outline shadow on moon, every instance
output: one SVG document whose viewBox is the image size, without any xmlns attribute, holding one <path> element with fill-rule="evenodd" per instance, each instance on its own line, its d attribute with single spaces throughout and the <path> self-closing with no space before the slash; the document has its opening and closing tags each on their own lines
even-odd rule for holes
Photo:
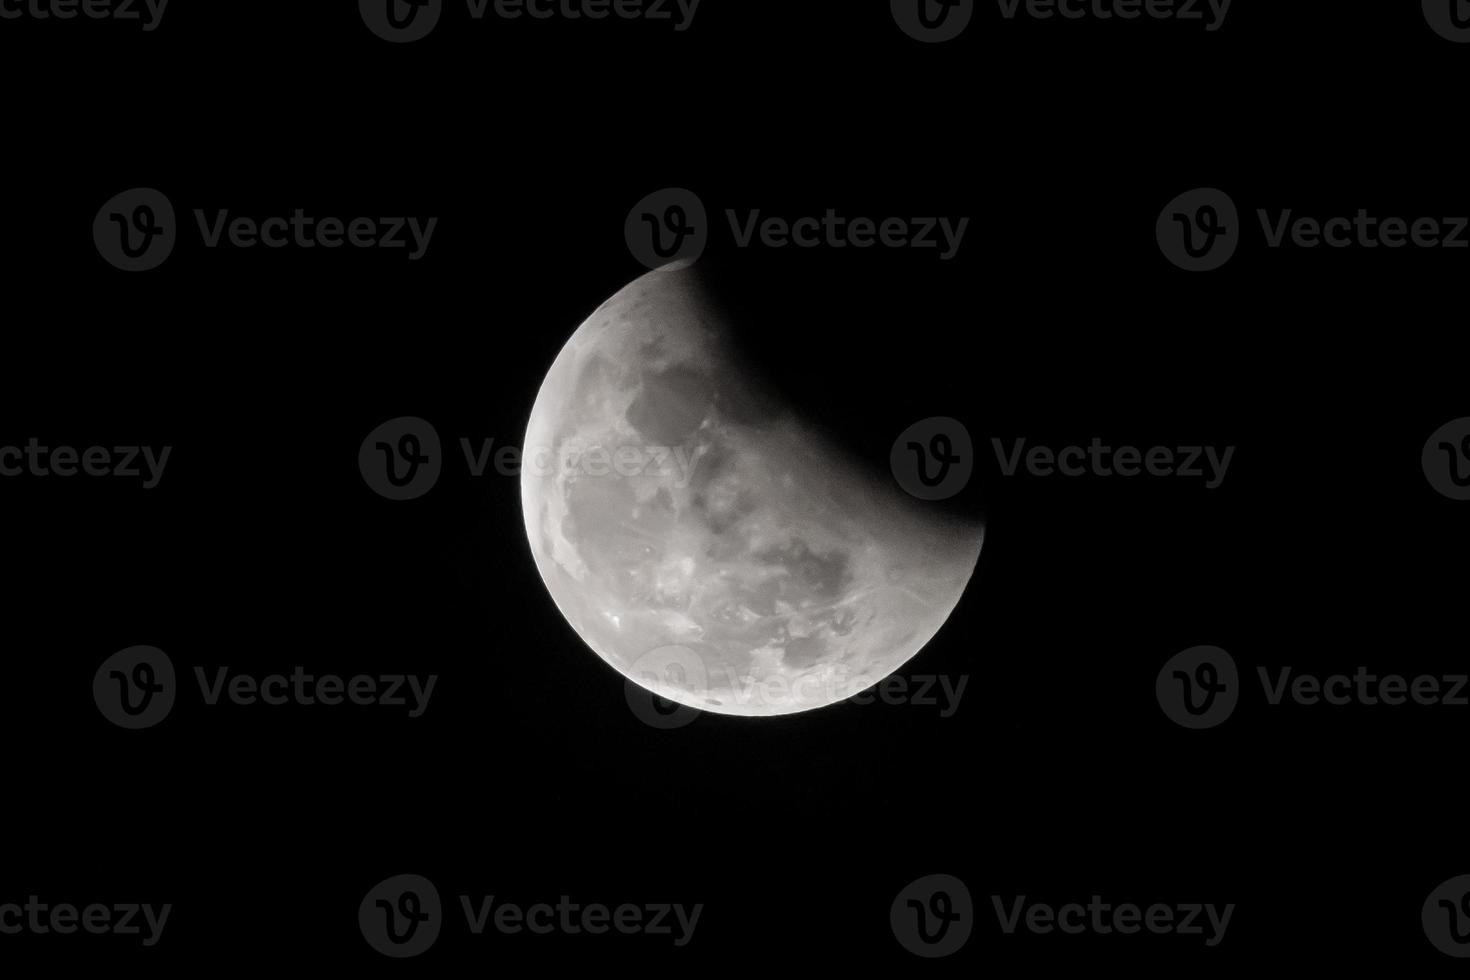
<svg viewBox="0 0 1470 980">
<path fill-rule="evenodd" d="M 980 556 L 984 527 L 925 506 L 839 448 L 814 421 L 804 419 L 737 353 L 730 324 L 706 293 L 692 267 L 673 265 L 642 276 L 609 299 L 572 335 L 547 374 L 533 408 L 524 444 L 521 489 L 528 538 L 537 566 L 559 610 L 586 643 L 620 673 L 660 696 L 703 711 L 746 716 L 778 715 L 813 709 L 850 698 L 898 669 L 932 638 L 955 608 Z"/>
</svg>

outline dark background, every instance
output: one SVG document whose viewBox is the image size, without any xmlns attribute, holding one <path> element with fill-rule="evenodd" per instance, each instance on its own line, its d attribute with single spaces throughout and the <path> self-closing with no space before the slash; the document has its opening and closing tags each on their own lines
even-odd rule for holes
<svg viewBox="0 0 1470 980">
<path fill-rule="evenodd" d="M 1220 729 L 1185 732 L 1158 710 L 1153 679 L 1166 658 L 1197 643 L 1224 646 L 1240 665 L 1407 674 L 1463 671 L 1466 512 L 1426 483 L 1418 456 L 1428 434 L 1464 409 L 1463 252 L 1266 250 L 1256 232 L 1222 271 L 1189 276 L 1159 255 L 1153 221 L 1167 200 L 1197 185 L 1226 189 L 1250 222 L 1257 207 L 1412 217 L 1466 214 L 1456 97 L 1470 54 L 1429 31 L 1417 6 L 1235 2 L 1222 31 L 1181 23 L 1002 22 L 988 4 L 961 40 L 925 47 L 899 33 L 884 3 L 704 2 L 690 32 L 650 23 L 471 23 L 457 4 L 424 42 L 393 47 L 367 33 L 352 3 L 273 5 L 175 0 L 157 32 L 117 23 L 3 21 L 6 350 L 0 369 L 0 445 L 172 445 L 160 487 L 113 480 L 0 479 L 6 557 L 3 900 L 174 902 L 162 944 L 146 951 L 119 937 L 3 937 L 0 956 L 145 960 L 173 972 L 307 962 L 358 971 L 566 966 L 891 967 L 945 971 L 1109 963 L 1152 976 L 1280 964 L 1454 966 L 1424 940 L 1418 908 L 1432 887 L 1470 867 L 1458 832 L 1464 708 L 1264 708 L 1257 693 Z M 971 217 L 961 256 L 820 250 L 730 254 L 727 230 L 709 258 L 748 278 L 773 369 L 880 466 L 896 433 L 927 415 L 957 416 L 976 439 L 979 471 L 966 499 L 989 514 L 986 544 L 968 591 L 948 625 L 906 670 L 971 678 L 956 716 L 915 705 L 844 705 L 766 722 L 707 715 L 677 732 L 648 728 L 626 706 L 622 684 L 562 621 L 531 564 L 514 479 L 465 475 L 458 438 L 519 445 L 540 379 L 573 328 L 640 270 L 621 238 L 632 203 L 666 185 L 693 188 L 714 212 Z M 356 932 L 357 901 L 384 876 L 424 873 L 444 896 L 494 894 L 508 901 L 705 902 L 694 943 L 682 950 L 657 937 L 446 936 L 420 960 L 383 961 Z M 360 708 L 205 709 L 188 696 L 157 729 L 126 733 L 101 718 L 88 693 L 98 663 L 133 643 L 162 647 L 180 668 L 441 675 L 424 717 Z M 103 201 L 135 185 L 162 189 L 180 212 L 440 217 L 429 254 L 202 249 L 191 227 L 160 270 L 127 276 L 100 260 L 89 227 Z M 1114 445 L 1236 445 L 1227 481 L 1001 478 L 989 440 L 1083 445 L 1095 435 Z M 1000 935 L 990 895 L 1050 901 L 1237 903 L 1224 944 L 1207 950 L 1199 937 Z M 378 498 L 357 473 L 357 445 L 376 424 L 404 414 L 433 421 L 452 456 L 436 489 L 410 504 Z M 921 962 L 892 940 L 887 906 L 907 882 L 940 871 L 965 879 L 977 903 L 976 936 L 954 958 Z"/>
</svg>

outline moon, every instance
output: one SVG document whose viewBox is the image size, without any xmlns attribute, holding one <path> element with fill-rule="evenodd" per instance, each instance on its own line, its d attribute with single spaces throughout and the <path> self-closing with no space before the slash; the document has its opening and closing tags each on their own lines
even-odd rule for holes
<svg viewBox="0 0 1470 980">
<path fill-rule="evenodd" d="M 521 493 L 528 539 L 538 570 L 560 612 L 589 648 L 621 674 L 659 696 L 708 712 L 769 717 L 809 710 L 849 699 L 897 670 L 933 637 L 952 612 L 978 563 L 984 525 L 942 516 L 843 451 L 797 414 L 735 352 L 729 325 L 710 304 L 691 265 L 675 263 L 640 277 L 608 300 L 576 330 L 554 361 L 534 402 L 522 450 Z"/>
</svg>

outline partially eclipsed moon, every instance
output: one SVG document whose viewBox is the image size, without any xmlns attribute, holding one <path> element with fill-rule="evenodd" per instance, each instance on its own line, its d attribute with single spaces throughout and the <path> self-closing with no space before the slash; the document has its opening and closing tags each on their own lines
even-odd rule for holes
<svg viewBox="0 0 1470 980">
<path fill-rule="evenodd" d="M 574 333 L 549 370 L 533 407 L 523 449 L 522 499 L 531 551 L 557 607 L 587 644 L 620 673 L 663 697 L 709 712 L 756 716 L 795 713 L 849 698 L 893 672 L 922 648 L 952 612 L 978 560 L 984 528 L 947 521 L 847 457 L 768 393 L 732 353 L 722 325 L 687 266 L 674 265 L 646 274 L 613 296 Z"/>
</svg>

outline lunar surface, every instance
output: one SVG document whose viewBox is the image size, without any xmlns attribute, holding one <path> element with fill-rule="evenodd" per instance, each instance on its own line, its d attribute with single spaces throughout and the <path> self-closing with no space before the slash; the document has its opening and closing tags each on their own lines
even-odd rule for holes
<svg viewBox="0 0 1470 980">
<path fill-rule="evenodd" d="M 704 298 L 695 271 L 675 264 L 642 276 L 607 301 L 571 337 L 547 374 L 533 408 L 523 449 L 522 500 L 531 551 L 554 601 L 573 629 L 608 665 L 658 695 L 701 710 L 745 716 L 779 715 L 821 707 L 853 696 L 898 669 L 934 636 L 954 608 L 979 559 L 984 527 L 950 522 L 899 489 L 887 473 L 875 474 L 824 441 L 815 428 L 790 412 L 731 351 L 729 328 Z"/>
</svg>

